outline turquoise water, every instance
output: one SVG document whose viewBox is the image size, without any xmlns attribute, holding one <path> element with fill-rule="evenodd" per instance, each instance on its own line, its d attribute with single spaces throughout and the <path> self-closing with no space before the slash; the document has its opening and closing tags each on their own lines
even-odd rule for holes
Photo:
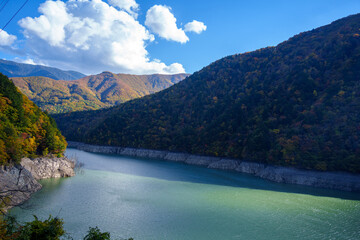
<svg viewBox="0 0 360 240">
<path fill-rule="evenodd" d="M 50 214 L 64 219 L 66 231 L 76 239 L 81 239 L 90 226 L 97 226 L 103 231 L 109 231 L 113 239 L 132 237 L 136 240 L 147 239 L 191 240 L 216 239 L 360 239 L 360 194 L 349 193 L 274 183 L 246 175 L 203 168 L 170 162 L 88 153 L 73 149 L 67 149 L 67 155 L 76 157 L 85 164 L 82 171 L 73 178 L 42 180 L 43 189 L 22 206 L 14 209 L 10 212 L 22 221 L 32 220 L 33 213 L 44 220 Z"/>
</svg>

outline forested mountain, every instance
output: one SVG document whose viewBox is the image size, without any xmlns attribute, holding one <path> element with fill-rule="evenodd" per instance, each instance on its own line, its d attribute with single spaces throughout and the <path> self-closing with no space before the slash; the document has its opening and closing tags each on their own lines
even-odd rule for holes
<svg viewBox="0 0 360 240">
<path fill-rule="evenodd" d="M 1 73 L 10 77 L 20 77 L 35 76 L 39 76 L 48 77 L 57 80 L 73 80 L 85 77 L 85 75 L 81 73 L 74 71 L 64 71 L 56 68 L 48 67 L 40 65 L 24 64 L 0 59 L 0 73 Z"/>
<path fill-rule="evenodd" d="M 68 139 L 96 144 L 168 150 L 243 159 L 252 161 L 311 169 L 335 171 L 339 170 L 360 173 L 360 13 L 336 21 L 331 24 L 295 36 L 275 47 L 270 47 L 247 53 L 229 56 L 215 62 L 176 85 L 158 93 L 128 102 L 106 110 L 59 115 L 55 116 L 60 128 Z"/>
<path fill-rule="evenodd" d="M 54 80 L 46 77 L 33 77 L 11 78 L 18 88 L 41 108 L 51 113 L 59 113 L 72 111 L 93 110 L 101 108 L 108 107 L 136 98 L 156 92 L 168 87 L 184 79 L 189 74 L 161 75 L 163 74 L 145 75 L 115 74 L 109 72 L 104 72 L 100 74 L 88 76 L 77 80 L 69 81 Z"/>
<path fill-rule="evenodd" d="M 57 128 L 55 121 L 41 110 L 24 95 L 20 93 L 14 84 L 5 76 L 0 73 L 0 165 L 7 165 L 7 164 L 19 161 L 22 157 L 32 157 L 46 155 L 49 153 L 61 156 L 67 145 L 65 139 Z"/>
</svg>

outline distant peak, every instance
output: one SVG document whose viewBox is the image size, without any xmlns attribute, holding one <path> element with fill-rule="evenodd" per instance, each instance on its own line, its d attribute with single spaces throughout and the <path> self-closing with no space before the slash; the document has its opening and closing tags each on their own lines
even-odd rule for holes
<svg viewBox="0 0 360 240">
<path fill-rule="evenodd" d="M 113 73 L 109 71 L 104 71 L 100 74 L 111 74 L 112 76 Z"/>
</svg>

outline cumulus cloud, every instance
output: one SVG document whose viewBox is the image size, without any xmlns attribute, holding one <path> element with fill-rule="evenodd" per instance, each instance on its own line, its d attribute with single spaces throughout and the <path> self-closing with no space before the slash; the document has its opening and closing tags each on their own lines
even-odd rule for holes
<svg viewBox="0 0 360 240">
<path fill-rule="evenodd" d="M 8 34 L 7 32 L 3 30 L 3 31 L 0 32 L 0 46 L 11 46 L 17 38 L 16 36 Z"/>
<path fill-rule="evenodd" d="M 147 11 L 145 25 L 150 28 L 151 31 L 157 34 L 161 37 L 167 40 L 170 40 L 182 43 L 186 43 L 189 39 L 186 35 L 183 29 L 177 27 L 176 21 L 177 21 L 173 14 L 171 12 L 171 8 L 167 6 L 163 5 L 155 5 Z"/>
<path fill-rule="evenodd" d="M 135 1 L 127 0 L 111 0 L 112 5 L 118 4 L 116 8 L 100 0 L 70 0 L 66 2 L 49 0 L 39 6 L 40 17 L 32 18 L 28 17 L 20 20 L 19 24 L 23 28 L 26 39 L 24 50 L 24 55 L 30 56 L 36 62 L 41 61 L 51 66 L 56 66 L 65 69 L 73 69 L 87 73 L 97 73 L 105 70 L 117 72 L 141 74 L 156 73 L 175 73 L 186 72 L 180 63 L 168 65 L 157 60 L 151 60 L 146 49 L 147 44 L 154 40 L 154 36 L 142 25 L 136 19 L 130 12 L 138 7 Z M 188 40 L 184 32 L 184 39 Z M 176 28 L 176 18 L 174 22 Z"/>
<path fill-rule="evenodd" d="M 136 2 L 135 0 L 109 0 L 109 3 L 113 6 L 117 7 L 126 11 L 132 15 L 133 15 L 137 16 L 136 11 L 138 10 L 139 6 Z"/>
<path fill-rule="evenodd" d="M 37 18 L 32 18 L 28 17 L 20 20 L 19 22 L 20 26 L 26 29 L 26 34 L 28 37 L 34 34 L 38 36 L 42 39 L 47 41 L 51 46 L 58 46 L 62 45 L 65 39 L 65 26 L 72 22 L 72 17 L 67 12 L 65 3 L 60 1 L 49 1 L 39 6 L 39 12 L 44 14 Z"/>
<path fill-rule="evenodd" d="M 207 28 L 207 26 L 202 22 L 198 22 L 200 21 L 193 20 L 193 21 L 186 24 L 184 28 L 185 31 L 188 32 L 194 32 L 198 34 L 202 33 L 201 32 L 206 30 Z"/>
</svg>

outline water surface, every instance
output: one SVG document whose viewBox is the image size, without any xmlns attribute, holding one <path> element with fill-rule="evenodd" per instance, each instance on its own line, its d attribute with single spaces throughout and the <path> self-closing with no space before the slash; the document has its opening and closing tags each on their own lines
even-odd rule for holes
<svg viewBox="0 0 360 240">
<path fill-rule="evenodd" d="M 67 155 L 76 157 L 85 164 L 81 173 L 73 178 L 42 180 L 43 188 L 21 207 L 14 208 L 11 212 L 22 221 L 32 220 L 33 213 L 44 220 L 50 214 L 64 219 L 66 231 L 76 239 L 82 239 L 89 226 L 97 226 L 103 231 L 110 231 L 112 238 L 157 239 L 181 240 L 226 239 L 360 239 L 360 194 L 320 189 L 294 185 L 278 184 L 247 175 L 204 168 L 177 163 L 100 154 L 88 153 L 74 149 L 67 149 Z"/>
</svg>

